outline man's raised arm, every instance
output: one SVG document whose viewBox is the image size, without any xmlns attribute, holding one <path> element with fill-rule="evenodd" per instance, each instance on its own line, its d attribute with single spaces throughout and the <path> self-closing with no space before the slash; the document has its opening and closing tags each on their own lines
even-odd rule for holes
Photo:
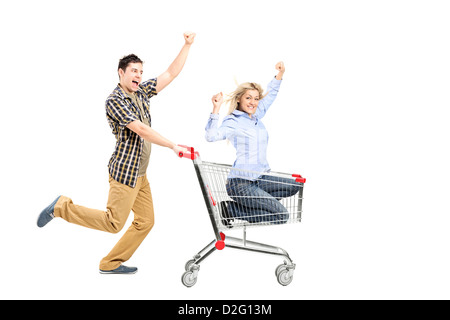
<svg viewBox="0 0 450 320">
<path fill-rule="evenodd" d="M 185 63 L 191 46 L 193 42 L 196 35 L 195 33 L 187 32 L 184 35 L 185 43 L 182 48 L 178 55 L 172 63 L 167 70 L 157 77 L 157 81 L 156 90 L 158 93 L 161 91 L 176 78 L 183 68 Z"/>
</svg>

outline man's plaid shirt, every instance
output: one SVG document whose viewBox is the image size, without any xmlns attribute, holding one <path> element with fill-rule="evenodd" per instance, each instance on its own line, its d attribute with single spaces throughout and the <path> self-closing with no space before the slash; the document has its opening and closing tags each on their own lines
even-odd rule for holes
<svg viewBox="0 0 450 320">
<path fill-rule="evenodd" d="M 110 159 L 108 166 L 110 176 L 117 181 L 133 188 L 135 187 L 137 179 L 144 140 L 134 132 L 126 127 L 130 123 L 136 120 L 143 121 L 144 116 L 141 113 L 139 107 L 134 105 L 131 99 L 122 88 L 118 85 L 110 95 L 106 101 L 106 114 L 108 122 L 116 139 L 116 143 L 115 150 Z M 149 119 L 151 125 L 151 120 L 149 108 L 149 101 L 151 97 L 157 94 L 156 89 L 157 79 L 153 78 L 140 84 L 138 91 L 136 92 L 137 96 L 142 102 L 144 109 L 145 116 Z"/>
</svg>

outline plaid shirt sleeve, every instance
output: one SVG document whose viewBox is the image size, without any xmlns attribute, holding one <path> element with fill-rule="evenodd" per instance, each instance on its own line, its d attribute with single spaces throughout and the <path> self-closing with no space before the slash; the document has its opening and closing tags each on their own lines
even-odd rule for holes
<svg viewBox="0 0 450 320">
<path fill-rule="evenodd" d="M 121 126 L 124 127 L 135 120 L 139 120 L 139 116 L 134 112 L 130 109 L 129 105 L 125 104 L 123 100 L 119 98 L 113 97 L 115 98 L 108 99 L 106 105 L 107 114 L 116 122 Z"/>
<path fill-rule="evenodd" d="M 141 83 L 140 88 L 144 91 L 148 98 L 149 100 L 152 96 L 157 95 L 156 87 L 157 83 L 157 78 L 153 78 Z"/>
</svg>

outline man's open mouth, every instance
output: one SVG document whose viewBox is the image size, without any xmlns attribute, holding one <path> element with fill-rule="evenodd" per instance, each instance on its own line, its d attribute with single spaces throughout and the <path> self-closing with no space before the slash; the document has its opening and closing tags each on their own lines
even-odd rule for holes
<svg viewBox="0 0 450 320">
<path fill-rule="evenodd" d="M 139 82 L 134 80 L 131 82 L 137 86 L 139 85 Z"/>
</svg>

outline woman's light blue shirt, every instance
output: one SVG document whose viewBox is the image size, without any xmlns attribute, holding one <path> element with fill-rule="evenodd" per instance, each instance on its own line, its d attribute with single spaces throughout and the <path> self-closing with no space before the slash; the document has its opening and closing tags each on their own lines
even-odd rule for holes
<svg viewBox="0 0 450 320">
<path fill-rule="evenodd" d="M 207 141 L 211 142 L 228 139 L 233 145 L 236 150 L 236 159 L 233 165 L 234 170 L 231 171 L 229 178 L 235 178 L 237 177 L 249 180 L 256 180 L 262 173 L 270 171 L 270 168 L 267 159 L 268 132 L 261 120 L 264 116 L 276 98 L 282 81 L 275 78 L 268 84 L 268 93 L 264 98 L 260 100 L 255 114 L 251 118 L 247 113 L 237 110 L 225 117 L 220 127 L 218 126 L 219 114 L 211 114 L 205 129 L 206 131 L 205 137 Z M 239 171 L 241 169 L 246 171 Z"/>
</svg>

